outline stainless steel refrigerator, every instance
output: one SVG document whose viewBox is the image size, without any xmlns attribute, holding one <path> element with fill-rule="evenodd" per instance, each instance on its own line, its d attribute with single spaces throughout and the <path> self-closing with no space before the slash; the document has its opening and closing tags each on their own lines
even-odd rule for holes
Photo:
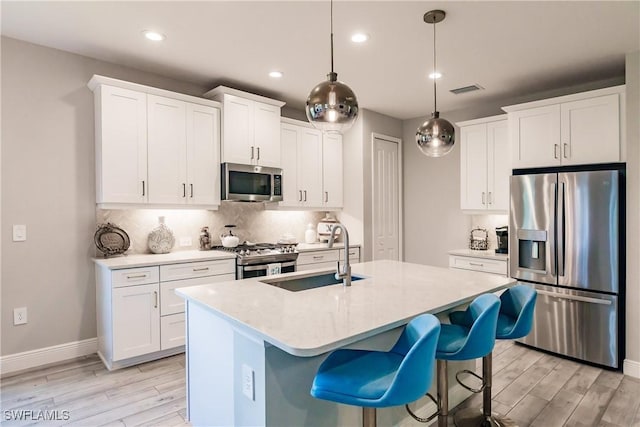
<svg viewBox="0 0 640 427">
<path fill-rule="evenodd" d="M 525 174 L 517 169 L 511 179 L 510 232 L 510 276 L 538 290 L 533 329 L 521 342 L 541 349 L 602 365 L 618 368 L 624 351 L 623 340 L 624 303 L 623 299 L 624 281 L 624 213 L 623 190 L 624 174 L 623 170 L 605 170 Z"/>
</svg>

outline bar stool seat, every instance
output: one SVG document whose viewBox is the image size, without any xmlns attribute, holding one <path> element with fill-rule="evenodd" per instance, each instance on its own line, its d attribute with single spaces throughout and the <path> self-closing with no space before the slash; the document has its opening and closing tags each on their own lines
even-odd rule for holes
<svg viewBox="0 0 640 427">
<path fill-rule="evenodd" d="M 420 422 L 430 422 L 437 414 L 439 427 L 447 427 L 448 419 L 448 394 L 447 361 L 459 361 L 480 358 L 491 352 L 495 341 L 495 334 L 500 304 L 500 300 L 494 294 L 486 294 L 478 297 L 468 306 L 463 315 L 467 321 L 464 325 L 450 324 L 442 324 L 436 351 L 437 369 L 437 382 L 438 394 L 436 402 L 438 409 L 436 413 L 426 418 L 419 417 L 412 412 L 407 404 L 406 409 L 413 418 Z"/>
<path fill-rule="evenodd" d="M 537 294 L 534 288 L 524 285 L 516 285 L 503 292 L 500 297 L 501 302 L 496 329 L 496 339 L 517 339 L 528 335 L 532 328 L 535 305 Z M 496 415 L 491 413 L 492 354 L 488 353 L 483 359 L 483 387 L 479 391 L 483 391 L 483 408 L 466 408 L 455 413 L 454 420 L 457 427 L 489 426 L 514 427 L 518 425 L 510 419 Z M 449 314 L 451 323 L 461 326 L 468 325 L 470 321 L 467 312 L 457 311 Z"/>
<path fill-rule="evenodd" d="M 334 351 L 322 362 L 314 379 L 311 391 L 313 397 L 339 403 L 363 407 L 363 426 L 375 426 L 376 420 L 375 408 L 379 408 L 407 404 L 420 398 L 429 390 L 432 380 L 436 346 L 440 331 L 440 323 L 436 317 L 430 314 L 423 314 L 410 321 L 391 350 L 387 352 L 375 351 L 342 349 Z"/>
</svg>

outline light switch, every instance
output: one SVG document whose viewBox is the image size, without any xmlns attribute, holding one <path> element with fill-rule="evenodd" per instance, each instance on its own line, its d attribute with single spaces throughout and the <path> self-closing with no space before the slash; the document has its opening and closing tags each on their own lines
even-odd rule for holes
<svg viewBox="0 0 640 427">
<path fill-rule="evenodd" d="M 27 240 L 27 230 L 26 225 L 13 225 L 13 240 L 14 242 L 25 241 Z"/>
</svg>

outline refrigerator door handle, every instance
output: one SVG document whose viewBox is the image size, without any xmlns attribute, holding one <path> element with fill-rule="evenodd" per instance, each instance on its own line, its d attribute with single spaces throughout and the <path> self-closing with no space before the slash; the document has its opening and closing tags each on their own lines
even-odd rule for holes
<svg viewBox="0 0 640 427">
<path fill-rule="evenodd" d="M 549 258 L 550 260 L 550 272 L 553 277 L 557 276 L 556 261 L 555 253 L 556 247 L 556 227 L 553 220 L 550 223 L 550 228 L 549 243 L 551 251 Z M 555 219 L 557 212 L 556 202 L 557 198 L 557 183 L 555 182 L 551 184 L 551 197 L 550 204 L 552 211 L 550 216 Z"/>
<path fill-rule="evenodd" d="M 564 249 L 565 243 L 565 183 L 562 182 L 558 192 L 557 215 L 557 241 L 556 245 L 557 249 L 557 266 L 558 276 L 565 276 L 565 251 Z"/>
<path fill-rule="evenodd" d="M 562 299 L 571 300 L 590 303 L 605 305 L 610 305 L 613 303 L 609 300 L 586 297 L 576 295 L 572 295 L 559 293 L 540 290 L 535 290 L 538 294 L 552 297 Z"/>
</svg>

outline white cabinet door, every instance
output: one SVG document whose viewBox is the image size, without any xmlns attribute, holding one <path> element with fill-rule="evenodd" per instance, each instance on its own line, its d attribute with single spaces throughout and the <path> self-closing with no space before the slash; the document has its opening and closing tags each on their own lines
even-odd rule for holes
<svg viewBox="0 0 640 427">
<path fill-rule="evenodd" d="M 620 131 L 619 94 L 614 94 L 566 103 L 561 104 L 561 123 L 562 163 L 564 165 L 616 162 L 620 162 Z"/>
<path fill-rule="evenodd" d="M 323 134 L 323 153 L 322 157 L 323 179 L 323 206 L 333 208 L 341 208 L 343 205 L 343 148 L 342 135 L 338 134 Z"/>
<path fill-rule="evenodd" d="M 541 107 L 518 111 L 509 114 L 509 125 L 512 144 L 512 168 L 521 168 L 555 166 L 560 165 L 561 159 L 560 148 L 560 104 Z"/>
<path fill-rule="evenodd" d="M 461 208 L 471 210 L 487 210 L 487 124 L 483 124 L 461 127 Z"/>
<path fill-rule="evenodd" d="M 96 203 L 145 203 L 147 198 L 147 103 L 145 94 L 130 90 L 104 85 L 97 89 L 96 104 L 96 178 L 97 182 Z"/>
<path fill-rule="evenodd" d="M 148 149 L 149 203 L 166 204 L 182 204 L 186 203 L 187 190 L 186 171 L 186 103 L 178 100 L 151 95 L 147 95 L 148 103 Z"/>
<path fill-rule="evenodd" d="M 510 196 L 509 179 L 511 172 L 508 131 L 508 122 L 506 120 L 495 122 L 487 123 L 487 205 L 489 210 L 496 210 L 508 212 L 509 208 Z"/>
<path fill-rule="evenodd" d="M 283 172 L 283 199 L 280 203 L 281 206 L 299 206 L 301 202 L 302 198 L 297 179 L 297 169 L 298 171 L 297 158 L 298 141 L 300 133 L 298 126 L 293 125 L 286 123 L 281 123 L 281 165 Z"/>
<path fill-rule="evenodd" d="M 220 160 L 219 156 L 220 144 L 220 111 L 216 108 L 194 104 L 187 104 L 186 125 L 187 157 L 187 172 L 188 192 L 187 203 L 198 205 L 220 205 Z"/>
<path fill-rule="evenodd" d="M 222 143 L 222 162 L 249 164 L 255 164 L 255 148 L 253 142 L 254 128 L 253 101 L 231 95 L 225 95 L 223 103 L 223 123 L 222 130 L 223 134 Z"/>
<path fill-rule="evenodd" d="M 139 285 L 112 289 L 113 303 L 113 359 L 117 361 L 161 350 L 160 349 L 159 284 Z"/>
<path fill-rule="evenodd" d="M 281 158 L 280 151 L 281 147 L 280 138 L 280 114 L 281 110 L 279 107 L 258 102 L 255 102 L 253 107 L 254 121 L 254 140 L 253 144 L 255 147 L 255 164 L 263 166 L 279 168 Z"/>
<path fill-rule="evenodd" d="M 299 188 L 302 192 L 302 205 L 310 207 L 322 207 L 322 134 L 318 130 L 302 127 L 300 131 L 297 154 L 297 179 Z"/>
</svg>

